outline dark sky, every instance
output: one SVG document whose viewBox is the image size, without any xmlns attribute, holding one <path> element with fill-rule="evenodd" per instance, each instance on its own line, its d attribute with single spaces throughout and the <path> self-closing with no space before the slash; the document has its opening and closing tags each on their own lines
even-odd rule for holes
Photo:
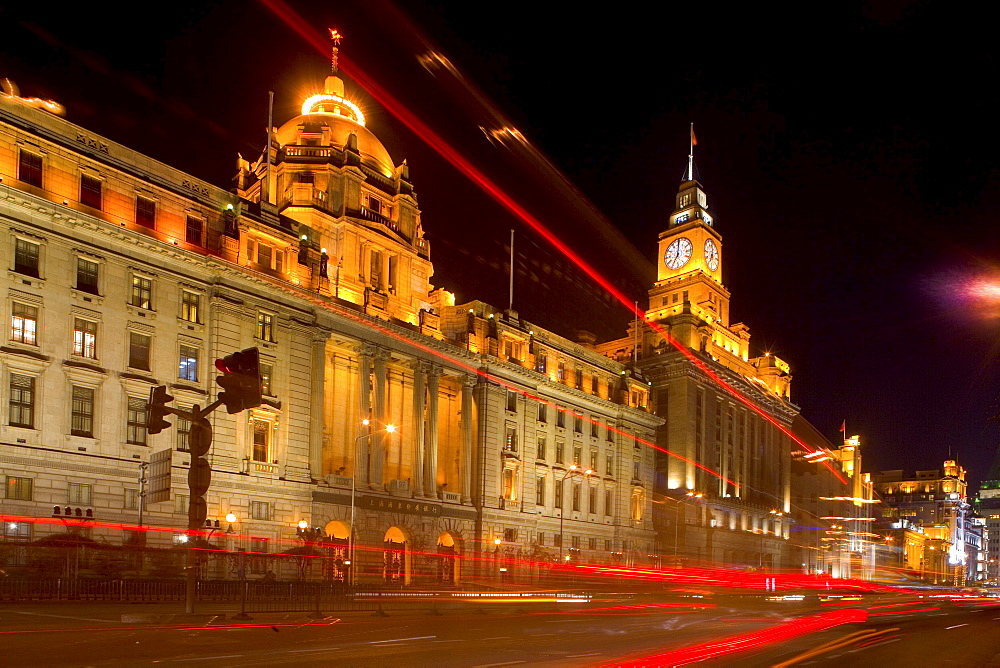
<svg viewBox="0 0 1000 668">
<path fill-rule="evenodd" d="M 818 428 L 833 439 L 842 420 L 862 437 L 875 469 L 938 467 L 950 448 L 978 479 L 991 462 L 999 432 L 986 419 L 997 410 L 999 309 L 964 297 L 975 282 L 996 277 L 1000 175 L 996 167 L 998 102 L 995 41 L 989 18 L 944 2 L 827 3 L 824 14 L 800 4 L 751 4 L 740 10 L 717 3 L 677 3 L 594 12 L 568 3 L 561 14 L 537 2 L 477 3 L 356 1 L 289 4 L 317 32 L 336 25 L 346 35 L 344 53 L 637 300 L 649 280 L 658 232 L 663 229 L 686 161 L 688 122 L 696 123 L 698 168 L 725 244 L 726 283 L 732 292 L 732 317 L 750 325 L 755 354 L 769 349 L 793 365 L 793 399 Z M 329 63 L 263 3 L 229 1 L 173 4 L 152 23 L 138 22 L 129 30 L 85 5 L 56 12 L 1 8 L 0 74 L 18 82 L 24 95 L 54 98 L 67 106 L 69 120 L 227 188 L 239 153 L 256 157 L 263 143 L 268 89 L 274 91 L 276 124 L 292 116 L 304 95 L 320 85 Z M 509 228 L 518 230 L 519 264 L 554 263 L 558 255 L 363 93 L 356 92 L 374 130 L 397 160 L 408 158 L 433 250 L 436 284 L 504 307 L 507 293 L 502 271 Z M 514 300 L 523 317 L 569 334 L 587 320 L 603 319 L 602 335 L 620 335 L 629 316 L 624 309 L 580 303 L 535 285 Z M 496 128 L 503 115 L 604 214 L 596 213 L 526 150 L 488 142 L 480 127 Z M 484 97 L 439 68 L 431 74 L 416 59 L 434 44 Z"/>
</svg>

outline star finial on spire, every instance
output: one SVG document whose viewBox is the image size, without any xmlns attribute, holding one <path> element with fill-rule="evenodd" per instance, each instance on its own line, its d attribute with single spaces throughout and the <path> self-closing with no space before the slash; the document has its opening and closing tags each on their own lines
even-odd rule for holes
<svg viewBox="0 0 1000 668">
<path fill-rule="evenodd" d="M 338 63 L 340 42 L 343 36 L 337 29 L 329 29 L 332 44 L 331 65 L 331 72 L 335 74 L 338 72 L 339 67 Z"/>
</svg>

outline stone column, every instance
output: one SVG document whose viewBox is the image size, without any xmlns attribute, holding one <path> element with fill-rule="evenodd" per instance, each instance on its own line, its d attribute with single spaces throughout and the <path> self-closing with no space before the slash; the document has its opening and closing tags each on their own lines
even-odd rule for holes
<svg viewBox="0 0 1000 668">
<path fill-rule="evenodd" d="M 424 475 L 424 493 L 437 499 L 438 495 L 436 486 L 438 457 L 438 431 L 439 377 L 442 371 L 441 367 L 434 365 L 428 373 L 427 381 L 429 401 L 427 413 L 428 428 L 425 446 Z"/>
<path fill-rule="evenodd" d="M 311 477 L 316 480 L 323 476 L 323 451 L 325 427 L 324 420 L 324 405 L 325 367 L 326 359 L 325 350 L 328 333 L 316 333 L 312 340 L 312 361 L 310 411 L 309 463 Z"/>
<path fill-rule="evenodd" d="M 389 354 L 386 350 L 378 348 L 374 356 L 375 385 L 374 402 L 375 433 L 371 438 L 370 471 L 369 482 L 374 486 L 384 485 L 383 472 L 385 457 L 384 429 L 386 422 L 386 397 L 387 375 L 386 362 Z"/>
<path fill-rule="evenodd" d="M 358 348 L 359 360 L 359 391 L 357 425 L 347 430 L 349 436 L 360 430 L 360 421 L 371 416 L 371 377 L 372 357 L 376 349 L 369 344 L 363 344 Z M 370 438 L 356 438 L 355 443 L 355 451 L 354 472 L 355 484 L 370 482 L 369 469 Z"/>
<path fill-rule="evenodd" d="M 425 376 L 427 369 L 427 363 L 417 360 L 412 364 L 413 374 L 413 432 L 412 436 L 413 450 L 413 468 L 412 477 L 414 488 L 413 495 L 419 497 L 424 495 L 424 468 L 425 438 Z"/>
<path fill-rule="evenodd" d="M 471 499 L 472 483 L 473 425 L 473 388 L 478 380 L 477 376 L 471 374 L 463 376 L 461 391 L 461 487 L 462 503 L 469 503 Z"/>
</svg>

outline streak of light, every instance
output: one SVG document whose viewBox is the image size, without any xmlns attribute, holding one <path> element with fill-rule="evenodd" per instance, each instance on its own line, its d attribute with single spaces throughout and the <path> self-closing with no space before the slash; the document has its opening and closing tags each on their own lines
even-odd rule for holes
<svg viewBox="0 0 1000 668">
<path fill-rule="evenodd" d="M 342 57 L 340 66 L 353 80 L 399 120 L 487 194 L 521 220 L 566 257 L 630 312 L 639 318 L 721 388 L 810 453 L 817 449 L 804 442 L 785 426 L 713 371 L 708 365 L 657 323 L 647 319 L 645 313 L 636 307 L 635 303 L 549 229 L 538 219 L 508 194 L 391 94 L 350 60 Z M 305 40 L 325 56 L 328 46 L 327 39 L 282 0 L 261 0 L 264 4 L 284 21 Z M 846 484 L 846 480 L 827 460 L 823 464 L 842 483 Z M 730 482 L 738 489 L 740 485 Z"/>
<path fill-rule="evenodd" d="M 662 666 L 679 666 L 755 649 L 805 635 L 827 630 L 844 624 L 863 623 L 867 618 L 866 610 L 859 609 L 845 609 L 804 617 L 780 624 L 764 630 L 735 636 L 675 650 L 656 655 L 643 657 L 636 660 L 606 664 L 636 668 L 653 665 Z"/>
<path fill-rule="evenodd" d="M 787 668 L 805 660 L 860 641 L 866 641 L 860 647 L 867 645 L 874 639 L 884 640 L 886 634 L 900 630 L 897 628 L 881 630 L 869 629 L 854 632 L 847 636 L 829 641 L 807 651 L 779 664 L 775 664 L 772 668 Z"/>
<path fill-rule="evenodd" d="M 880 616 L 902 614 L 909 614 L 913 613 L 922 612 L 938 611 L 941 609 L 933 606 L 928 608 L 922 608 L 909 610 L 893 611 L 878 612 L 874 613 L 869 613 L 869 616 Z"/>
</svg>

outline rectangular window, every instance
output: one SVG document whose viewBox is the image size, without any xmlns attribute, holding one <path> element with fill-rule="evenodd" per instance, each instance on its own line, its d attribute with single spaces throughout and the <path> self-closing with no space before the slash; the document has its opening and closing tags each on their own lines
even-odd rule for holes
<svg viewBox="0 0 1000 668">
<path fill-rule="evenodd" d="M 199 353 L 198 349 L 190 346 L 180 345 L 178 379 L 195 382 L 198 380 L 198 359 Z"/>
<path fill-rule="evenodd" d="M 71 434 L 75 436 L 88 437 L 93 437 L 94 410 L 94 399 L 95 393 L 93 388 L 72 386 L 71 425 Z"/>
<path fill-rule="evenodd" d="M 588 549 L 594 552 L 597 548 L 597 539 L 593 537 L 589 537 L 591 538 L 588 538 Z"/>
<path fill-rule="evenodd" d="M 590 489 L 588 497 L 588 509 L 590 514 L 597 514 L 598 491 L 595 489 Z"/>
<path fill-rule="evenodd" d="M 177 415 L 176 422 L 177 437 L 176 448 L 179 451 L 189 451 L 189 445 L 188 438 L 191 427 L 191 421 L 186 418 Z"/>
<path fill-rule="evenodd" d="M 580 548 L 580 537 L 578 536 L 573 536 L 571 539 L 571 545 L 573 549 L 579 550 Z"/>
<path fill-rule="evenodd" d="M 545 503 L 545 486 L 546 478 L 540 476 L 536 478 L 536 505 L 543 506 Z"/>
<path fill-rule="evenodd" d="M 543 436 L 537 438 L 536 458 L 540 460 L 545 460 L 547 455 L 546 450 L 546 438 Z"/>
<path fill-rule="evenodd" d="M 91 294 L 98 294 L 98 286 L 99 264 L 90 260 L 83 258 L 77 258 L 76 287 L 77 290 Z"/>
<path fill-rule="evenodd" d="M 598 451 L 595 447 L 590 450 L 590 456 L 589 469 L 595 473 L 599 472 L 598 471 Z"/>
<path fill-rule="evenodd" d="M 271 504 L 266 501 L 250 501 L 250 513 L 251 519 L 269 521 L 271 518 Z"/>
<path fill-rule="evenodd" d="M 615 434 L 614 427 L 610 421 L 606 426 L 606 440 L 610 443 L 614 442 L 614 438 Z"/>
<path fill-rule="evenodd" d="M 506 397 L 506 412 L 516 412 L 517 408 L 517 393 L 512 390 L 507 390 Z"/>
<path fill-rule="evenodd" d="M 562 534 L 555 534 L 554 537 L 554 541 L 553 543 L 555 547 L 562 547 L 563 539 L 563 538 Z"/>
<path fill-rule="evenodd" d="M 606 476 L 614 476 L 614 455 L 611 453 L 606 453 Z"/>
<path fill-rule="evenodd" d="M 34 428 L 35 381 L 34 377 L 11 373 L 10 378 L 9 421 L 9 425 L 15 427 Z"/>
<path fill-rule="evenodd" d="M 76 505 L 81 505 L 86 506 L 91 505 L 92 499 L 92 487 L 90 484 L 74 483 L 68 483 L 68 503 Z"/>
<path fill-rule="evenodd" d="M 558 464 L 564 464 L 565 447 L 565 443 L 562 441 L 557 439 L 556 443 L 555 462 Z"/>
<path fill-rule="evenodd" d="M 611 516 L 613 513 L 613 492 L 610 490 L 605 490 L 604 499 L 604 514 L 607 516 Z"/>
<path fill-rule="evenodd" d="M 535 372 L 536 371 L 543 374 L 547 372 L 547 356 L 545 352 L 541 350 L 536 356 Z"/>
<path fill-rule="evenodd" d="M 181 319 L 188 322 L 195 323 L 200 323 L 200 294 L 185 290 L 182 291 L 181 314 Z"/>
<path fill-rule="evenodd" d="M 180 514 L 184 514 L 188 513 L 189 503 L 189 495 L 183 494 L 176 494 L 174 497 L 175 505 L 174 512 Z"/>
<path fill-rule="evenodd" d="M 632 479 L 637 481 L 641 480 L 640 475 L 640 461 L 633 461 L 633 472 Z"/>
<path fill-rule="evenodd" d="M 33 478 L 13 476 L 6 476 L 6 499 L 32 501 L 33 483 Z"/>
<path fill-rule="evenodd" d="M 577 483 L 573 483 L 572 494 L 572 511 L 579 511 L 581 507 L 581 496 L 582 488 L 581 484 Z"/>
<path fill-rule="evenodd" d="M 258 312 L 257 323 L 257 338 L 269 342 L 274 342 L 274 332 L 273 315 L 268 313 Z"/>
<path fill-rule="evenodd" d="M 261 420 L 253 420 L 253 433 L 252 456 L 253 461 L 268 463 L 270 462 L 269 453 L 271 424 L 269 422 Z"/>
<path fill-rule="evenodd" d="M 536 541 L 537 545 L 542 546 L 546 545 L 545 544 L 545 536 L 544 532 L 538 532 Z"/>
<path fill-rule="evenodd" d="M 516 453 L 518 444 L 517 433 L 516 427 L 511 426 L 507 426 L 506 431 L 506 437 L 504 446 L 504 450 L 508 452 Z"/>
<path fill-rule="evenodd" d="M 11 331 L 11 341 L 29 345 L 37 345 L 37 319 L 38 311 L 37 307 L 23 304 L 16 302 L 12 302 Z"/>
<path fill-rule="evenodd" d="M 605 539 L 604 544 L 604 550 L 608 552 L 612 552 L 613 547 L 612 544 L 612 539 Z"/>
<path fill-rule="evenodd" d="M 272 268 L 272 247 L 268 245 L 257 243 L 257 262 L 265 268 L 270 269 Z"/>
<path fill-rule="evenodd" d="M 574 432 L 583 434 L 583 420 L 581 415 L 574 415 Z"/>
<path fill-rule="evenodd" d="M 102 193 L 103 183 L 101 179 L 83 174 L 80 181 L 80 202 L 85 205 L 97 209 L 102 209 Z"/>
<path fill-rule="evenodd" d="M 516 500 L 516 470 L 509 468 L 505 468 L 502 473 L 502 478 L 501 482 L 502 486 L 502 498 L 506 500 Z"/>
<path fill-rule="evenodd" d="M 150 228 L 155 228 L 156 218 L 156 201 L 144 197 L 137 196 L 136 201 L 135 220 L 137 224 Z"/>
<path fill-rule="evenodd" d="M 504 542 L 516 542 L 517 538 L 518 532 L 516 528 L 504 528 Z"/>
<path fill-rule="evenodd" d="M 547 404 L 540 402 L 537 409 L 537 421 L 543 423 L 547 422 L 547 416 L 548 408 Z"/>
<path fill-rule="evenodd" d="M 599 394 L 599 379 L 598 375 L 594 374 L 593 373 L 591 381 L 591 390 L 592 394 L 597 395 Z"/>
<path fill-rule="evenodd" d="M 559 361 L 557 368 L 557 379 L 561 381 L 565 381 L 565 362 Z"/>
<path fill-rule="evenodd" d="M 559 428 L 565 428 L 565 410 L 557 406 L 556 409 L 556 426 Z"/>
<path fill-rule="evenodd" d="M 130 304 L 136 308 L 147 309 L 151 309 L 151 298 L 152 280 L 145 277 L 132 275 L 132 287 Z"/>
<path fill-rule="evenodd" d="M 137 510 L 139 507 L 139 490 L 127 488 L 124 490 L 123 509 L 128 510 Z"/>
<path fill-rule="evenodd" d="M 77 356 L 93 359 L 97 359 L 96 348 L 97 322 L 76 318 L 74 320 L 73 345 L 73 354 Z"/>
<path fill-rule="evenodd" d="M 583 388 L 583 381 L 584 373 L 581 367 L 577 366 L 575 369 L 575 389 L 582 390 Z"/>
<path fill-rule="evenodd" d="M 563 509 L 563 503 L 564 489 L 565 485 L 564 482 L 558 482 L 555 486 L 554 508 Z"/>
<path fill-rule="evenodd" d="M 186 242 L 192 244 L 200 246 L 203 245 L 203 232 L 204 224 L 202 220 L 191 216 L 187 216 L 186 221 L 186 231 L 185 238 Z"/>
<path fill-rule="evenodd" d="M 42 188 L 43 160 L 42 156 L 23 149 L 19 150 L 18 179 L 26 184 Z"/>
<path fill-rule="evenodd" d="M 582 464 L 582 447 L 578 445 L 573 445 L 573 457 L 572 464 L 579 466 Z"/>
<path fill-rule="evenodd" d="M 261 385 L 262 395 L 270 397 L 275 396 L 272 391 L 273 365 L 265 363 L 259 363 L 259 369 L 262 381 Z"/>
<path fill-rule="evenodd" d="M 130 368 L 150 371 L 150 355 L 151 337 L 137 332 L 130 332 L 129 343 L 129 358 L 128 365 Z"/>
<path fill-rule="evenodd" d="M 127 442 L 131 444 L 142 445 L 146 445 L 147 439 L 146 427 L 147 411 L 147 401 L 141 398 L 129 397 L 127 407 Z"/>
<path fill-rule="evenodd" d="M 15 240 L 14 271 L 21 274 L 37 278 L 39 277 L 39 264 L 40 248 L 39 244 L 30 242 L 19 238 Z"/>
</svg>

